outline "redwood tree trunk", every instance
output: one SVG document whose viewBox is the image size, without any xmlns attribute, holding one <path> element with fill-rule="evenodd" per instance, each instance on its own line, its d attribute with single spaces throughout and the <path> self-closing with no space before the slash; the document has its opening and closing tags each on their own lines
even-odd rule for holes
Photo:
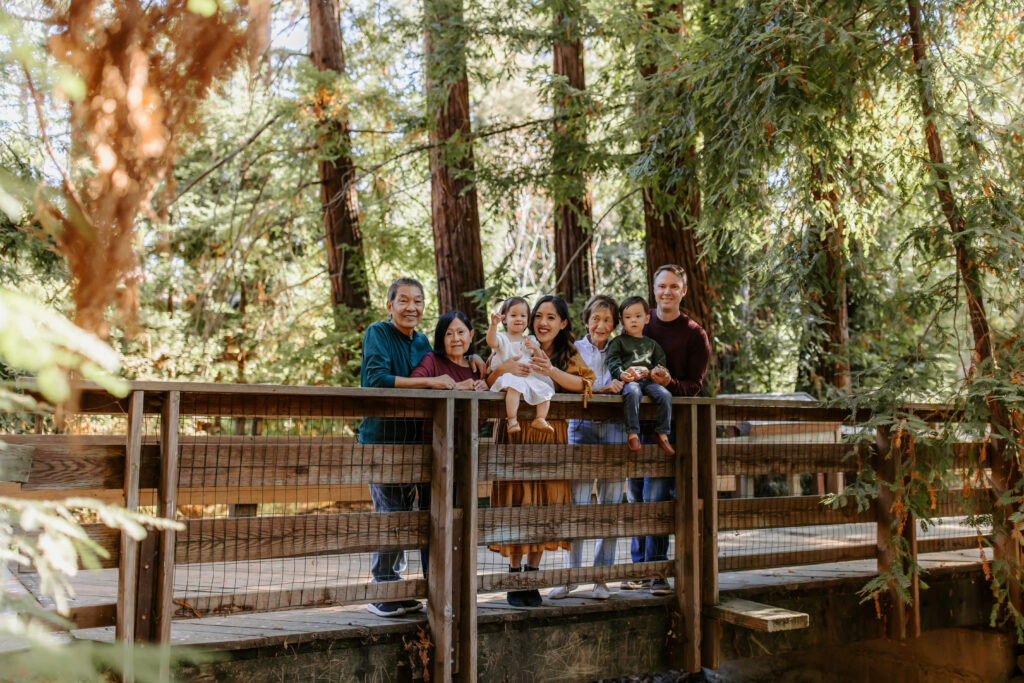
<svg viewBox="0 0 1024 683">
<path fill-rule="evenodd" d="M 714 323 L 712 307 L 713 295 L 706 262 L 700 255 L 700 244 L 693 226 L 699 220 L 701 203 L 698 183 L 694 180 L 681 182 L 670 197 L 659 197 L 657 189 L 645 188 L 643 192 L 643 204 L 646 235 L 645 247 L 650 300 L 654 302 L 653 285 L 654 272 L 663 264 L 677 264 L 684 268 L 688 277 L 688 291 L 680 306 L 686 314 L 700 324 L 706 331 L 710 340 L 714 339 Z M 671 206 L 664 209 L 660 208 L 666 200 Z"/>
<path fill-rule="evenodd" d="M 472 179 L 474 165 L 472 149 L 466 59 L 463 34 L 461 0 L 427 0 L 425 7 L 425 38 L 427 107 L 432 123 L 430 160 L 432 221 L 440 312 L 455 309 L 463 311 L 475 322 L 483 322 L 484 313 L 467 293 L 484 288 L 477 195 Z"/>
<path fill-rule="evenodd" d="M 367 307 L 367 284 L 362 252 L 362 241 L 358 223 L 358 210 L 355 187 L 355 168 L 349 153 L 349 128 L 347 116 L 344 111 L 321 121 L 321 138 L 343 150 L 331 158 L 320 161 L 321 194 L 328 272 L 331 288 L 331 301 L 334 306 L 343 305 L 360 311 Z M 341 74 L 345 68 L 338 4 L 337 0 L 309 0 L 309 21 L 312 62 L 320 70 L 332 70 Z"/>
<path fill-rule="evenodd" d="M 816 203 L 828 202 L 830 222 L 815 229 L 812 236 L 824 257 L 820 270 L 822 291 L 820 302 L 822 323 L 825 341 L 818 358 L 816 372 L 827 384 L 848 392 L 851 388 L 849 352 L 849 326 L 846 277 L 845 273 L 846 261 L 843 254 L 844 226 L 839 210 L 839 196 L 832 183 L 833 179 L 816 165 L 812 174 L 814 182 L 813 197 Z M 822 190 L 822 181 L 830 185 L 826 191 Z"/>
<path fill-rule="evenodd" d="M 656 180 L 643 191 L 643 205 L 646 235 L 646 254 L 649 295 L 653 303 L 653 274 L 661 265 L 678 264 L 686 270 L 688 278 L 688 291 L 682 302 L 682 310 L 703 327 L 712 345 L 712 363 L 716 364 L 714 325 L 712 306 L 714 295 L 706 262 L 701 256 L 701 245 L 694 228 L 701 215 L 701 194 L 698 180 L 696 147 L 691 144 L 682 151 L 674 151 L 662 162 L 666 170 L 663 177 L 675 180 Z M 657 73 L 656 54 L 641 55 L 640 72 L 645 79 Z M 660 7 L 656 5 L 648 12 L 647 19 L 657 23 Z M 665 11 L 682 14 L 682 5 L 670 2 Z M 678 32 L 685 33 L 685 28 L 681 23 Z M 638 110 L 644 106 L 638 103 Z"/>
<path fill-rule="evenodd" d="M 554 235 L 556 266 L 555 291 L 569 302 L 590 296 L 593 286 L 594 272 L 590 235 L 592 227 L 592 212 L 585 171 L 580 165 L 586 143 L 585 120 L 580 104 L 585 90 L 585 80 L 582 41 L 580 35 L 580 3 L 576 0 L 569 0 L 555 19 L 556 38 L 553 53 L 553 73 L 566 78 L 567 91 L 557 95 L 554 105 L 555 114 L 566 117 L 554 125 L 553 153 L 554 193 L 555 204 L 554 219 Z"/>
<path fill-rule="evenodd" d="M 921 21 L 921 0 L 907 0 L 909 33 L 912 43 L 912 56 L 916 71 L 925 137 L 940 206 L 951 231 L 956 266 L 966 297 L 974 346 L 972 372 L 990 363 L 993 367 L 987 370 L 991 374 L 996 363 L 984 301 L 981 272 L 969 237 L 964 234 L 965 219 L 953 194 L 953 189 L 945 164 L 941 138 L 933 119 L 934 107 L 930 94 L 926 51 Z M 1018 538 L 1018 524 L 1011 519 L 1017 505 L 1011 503 L 1002 505 L 995 503 L 993 513 L 995 530 L 993 544 L 996 558 L 1010 563 L 1009 599 L 1018 610 L 1022 608 L 1021 563 L 1021 548 Z M 995 455 L 992 459 L 992 495 L 997 499 L 1017 487 L 1021 474 L 1014 448 L 1007 448 L 1003 439 L 994 439 Z M 987 394 L 986 401 L 995 431 L 1014 434 L 1009 410 L 998 398 Z"/>
</svg>

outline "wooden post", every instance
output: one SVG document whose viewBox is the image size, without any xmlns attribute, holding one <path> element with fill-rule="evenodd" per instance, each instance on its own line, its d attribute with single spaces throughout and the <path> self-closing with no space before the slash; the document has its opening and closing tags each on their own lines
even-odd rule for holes
<svg viewBox="0 0 1024 683">
<path fill-rule="evenodd" d="M 457 502 L 462 511 L 460 552 L 461 560 L 458 570 L 458 617 L 456 623 L 456 632 L 458 672 L 460 681 L 472 682 L 477 680 L 477 506 L 479 400 L 474 398 L 459 402 L 458 434 L 456 434 Z"/>
<path fill-rule="evenodd" d="M 161 416 L 160 465 L 160 475 L 158 481 L 158 498 L 159 502 L 158 515 L 174 520 L 177 507 L 177 487 L 178 477 L 180 392 L 172 391 L 167 394 Z M 172 609 L 172 601 L 174 581 L 174 560 L 176 533 L 173 529 L 161 532 L 157 578 L 157 604 L 155 641 L 161 643 L 169 643 Z"/>
<path fill-rule="evenodd" d="M 896 560 L 894 552 L 891 547 L 893 517 L 892 508 L 896 495 L 884 484 L 896 482 L 902 477 L 902 452 L 891 452 L 891 434 L 887 428 L 878 428 L 876 435 L 875 468 L 879 484 L 879 490 L 876 505 L 877 549 L 877 569 L 880 574 L 888 571 Z M 894 584 L 890 583 L 888 592 L 890 604 L 886 614 L 886 631 L 889 638 L 901 639 L 920 636 L 919 580 L 915 574 L 908 589 L 913 601 L 908 607 L 899 596 Z M 908 543 L 912 555 L 916 560 L 916 520 L 909 514 L 901 533 Z"/>
<path fill-rule="evenodd" d="M 682 645 L 682 664 L 687 672 L 699 672 L 701 667 L 700 648 L 700 555 L 697 460 L 698 456 L 697 426 L 698 414 L 696 404 L 677 406 L 675 418 L 676 438 L 676 456 L 675 479 L 676 487 L 675 510 L 675 586 L 676 606 L 680 620 L 680 629 L 685 641 Z"/>
<path fill-rule="evenodd" d="M 454 399 L 450 397 L 437 401 L 433 421 L 433 454 L 430 485 L 431 497 L 429 549 L 428 604 L 428 620 L 434 647 L 432 666 L 432 679 L 436 681 L 450 681 L 452 677 L 452 624 L 454 616 L 452 602 L 452 554 L 453 542 Z"/>
<path fill-rule="evenodd" d="M 701 601 L 704 614 L 719 602 L 718 567 L 718 545 L 717 541 L 718 521 L 716 406 L 711 404 L 698 407 L 697 439 L 699 463 L 698 468 L 700 496 L 702 500 L 701 541 Z M 705 617 L 702 621 L 701 664 L 713 668 L 718 668 L 720 659 L 721 621 Z"/>
<path fill-rule="evenodd" d="M 1000 522 L 1003 528 L 1008 529 L 1011 533 L 993 533 L 993 559 L 1006 561 L 1011 569 L 1008 586 L 1008 597 L 1010 604 L 1019 611 L 1023 608 L 1022 601 L 1022 588 L 1017 569 L 1023 563 L 1020 540 L 1014 536 L 1013 531 L 1016 526 L 1009 517 L 1016 511 L 1013 502 L 1003 506 L 996 503 L 993 510 L 993 517 Z M 1013 455 L 1007 453 L 1007 445 L 1004 440 L 995 435 L 995 428 L 991 442 L 990 457 L 992 477 L 992 494 L 996 501 L 1003 493 L 1013 490 L 1020 478 L 1020 469 Z"/>
<path fill-rule="evenodd" d="M 119 589 L 117 598 L 115 637 L 127 647 L 124 663 L 123 681 L 134 681 L 130 646 L 134 645 L 136 620 L 138 565 L 139 546 L 130 536 L 121 532 L 120 539 Z M 138 507 L 143 423 L 144 419 L 144 391 L 134 391 L 130 394 L 124 481 L 124 503 L 127 510 L 136 511 Z"/>
</svg>

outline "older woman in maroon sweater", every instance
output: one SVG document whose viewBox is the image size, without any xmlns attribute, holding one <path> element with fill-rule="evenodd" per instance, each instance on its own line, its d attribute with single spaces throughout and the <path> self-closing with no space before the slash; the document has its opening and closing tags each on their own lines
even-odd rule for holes
<svg viewBox="0 0 1024 683">
<path fill-rule="evenodd" d="M 433 352 L 427 353 L 416 367 L 411 371 L 410 377 L 445 377 L 450 379 L 447 389 L 487 391 L 488 387 L 468 359 L 472 351 L 473 332 L 468 317 L 460 311 L 450 311 L 441 316 L 435 329 Z"/>
</svg>

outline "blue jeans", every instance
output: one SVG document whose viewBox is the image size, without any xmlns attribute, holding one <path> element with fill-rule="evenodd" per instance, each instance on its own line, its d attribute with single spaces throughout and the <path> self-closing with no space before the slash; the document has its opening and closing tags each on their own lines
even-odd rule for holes
<svg viewBox="0 0 1024 683">
<path fill-rule="evenodd" d="M 568 438 L 570 444 L 625 444 L 626 436 L 622 423 L 614 422 L 598 422 L 587 420 L 570 420 Z M 618 479 L 596 479 L 596 486 L 598 504 L 609 504 L 620 503 L 622 499 L 623 481 Z M 593 566 L 609 566 L 614 564 L 617 539 L 613 537 L 599 539 L 595 551 Z M 571 480 L 573 504 L 578 505 L 590 504 L 595 479 Z M 582 567 L 583 540 L 578 539 L 571 542 L 571 548 L 567 553 L 565 567 L 570 568 Z"/>
<path fill-rule="evenodd" d="M 648 477 L 644 478 L 627 478 L 627 500 L 631 503 L 645 503 L 666 501 L 674 499 L 674 491 L 675 479 L 670 477 Z M 632 539 L 630 551 L 633 562 L 651 562 L 668 560 L 667 555 L 669 543 L 669 535 L 636 537 Z"/>
<path fill-rule="evenodd" d="M 419 510 L 430 510 L 430 489 L 429 484 L 421 483 L 417 484 L 368 484 L 375 512 L 385 512 Z M 407 566 L 404 550 L 393 551 L 373 552 L 372 557 L 371 570 L 374 582 L 398 581 L 402 579 L 401 574 Z M 424 577 L 428 576 L 428 549 L 420 549 Z M 418 494 L 418 505 L 413 507 Z"/>
<path fill-rule="evenodd" d="M 672 404 L 672 395 L 667 388 L 658 384 L 651 379 L 648 378 L 626 383 L 621 392 L 623 398 L 626 427 L 628 433 L 640 434 L 639 410 L 640 400 L 643 395 L 650 397 L 657 405 L 657 419 L 654 432 L 661 434 L 669 434 L 671 430 Z"/>
</svg>

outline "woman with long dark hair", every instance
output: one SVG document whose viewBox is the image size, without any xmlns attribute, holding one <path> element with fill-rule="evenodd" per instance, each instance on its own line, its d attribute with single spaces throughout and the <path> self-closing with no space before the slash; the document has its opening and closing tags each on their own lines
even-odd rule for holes
<svg viewBox="0 0 1024 683">
<path fill-rule="evenodd" d="M 575 349 L 568 306 L 559 296 L 547 295 L 538 300 L 531 311 L 530 328 L 542 352 L 534 355 L 528 367 L 514 360 L 498 365 L 487 378 L 491 385 L 505 372 L 519 373 L 533 371 L 551 378 L 557 390 L 588 394 L 596 377 Z M 536 481 L 497 481 L 492 484 L 491 507 L 558 505 L 570 505 L 572 500 L 569 480 Z M 538 571 L 544 550 L 570 549 L 569 541 L 549 541 L 551 542 L 490 545 L 489 549 L 509 558 L 509 572 Z M 509 433 L 504 422 L 500 423 L 496 435 L 496 441 L 505 443 L 534 444 L 568 443 L 568 428 L 565 420 L 548 420 L 554 432 L 543 431 L 528 426 L 520 432 Z M 517 606 L 539 606 L 543 602 L 538 590 L 509 591 L 507 598 L 510 604 Z M 521 566 L 525 555 L 527 564 Z"/>
</svg>

